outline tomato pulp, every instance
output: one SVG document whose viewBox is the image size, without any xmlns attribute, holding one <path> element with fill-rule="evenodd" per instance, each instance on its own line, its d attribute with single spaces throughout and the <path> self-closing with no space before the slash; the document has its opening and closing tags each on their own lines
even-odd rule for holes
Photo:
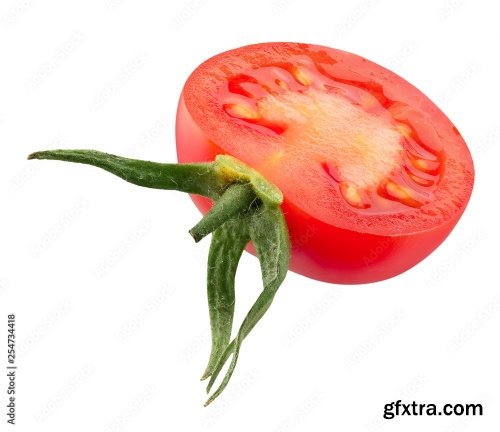
<svg viewBox="0 0 500 432">
<path fill-rule="evenodd" d="M 178 162 L 211 162 L 219 153 L 232 155 L 258 171 L 280 189 L 285 197 L 282 207 L 288 227 L 292 248 L 290 270 L 326 282 L 350 284 L 374 282 L 394 276 L 412 267 L 434 250 L 448 235 L 464 211 L 472 191 L 474 171 L 470 153 L 459 132 L 441 110 L 421 92 L 398 75 L 362 57 L 340 50 L 314 45 L 294 43 L 265 43 L 240 48 L 217 55 L 204 62 L 188 78 L 179 101 L 176 128 Z M 203 214 L 210 208 L 212 202 L 200 196 L 191 196 Z"/>
</svg>

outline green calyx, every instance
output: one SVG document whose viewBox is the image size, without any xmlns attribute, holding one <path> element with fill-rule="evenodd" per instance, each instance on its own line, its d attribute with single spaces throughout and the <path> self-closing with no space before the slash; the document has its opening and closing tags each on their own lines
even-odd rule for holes
<svg viewBox="0 0 500 432">
<path fill-rule="evenodd" d="M 281 191 L 256 171 L 231 156 L 219 155 L 214 162 L 186 164 L 167 164 L 130 159 L 92 150 L 55 150 L 32 153 L 27 159 L 52 159 L 86 164 L 96 166 L 112 173 L 131 183 L 145 187 L 180 191 L 205 196 L 214 201 L 212 208 L 189 232 L 197 242 L 212 232 L 207 271 L 207 290 L 212 340 L 212 346 L 208 364 L 201 379 L 210 378 L 206 392 L 211 390 L 224 365 L 231 358 L 229 367 L 219 386 L 208 399 L 205 406 L 217 398 L 227 385 L 234 371 L 243 341 L 269 308 L 279 287 L 286 276 L 290 257 L 290 247 L 287 227 L 280 205 L 283 200 Z M 235 276 L 240 257 L 249 240 L 253 243 L 260 263 L 263 283 L 263 289 L 242 323 L 235 337 L 231 340 L 235 301 Z"/>
<path fill-rule="evenodd" d="M 230 184 L 237 182 L 248 183 L 252 188 L 258 198 L 268 205 L 280 205 L 283 200 L 283 196 L 280 190 L 273 184 L 266 179 L 259 173 L 232 156 L 224 155 L 218 155 L 215 160 L 214 167 L 217 177 Z"/>
</svg>

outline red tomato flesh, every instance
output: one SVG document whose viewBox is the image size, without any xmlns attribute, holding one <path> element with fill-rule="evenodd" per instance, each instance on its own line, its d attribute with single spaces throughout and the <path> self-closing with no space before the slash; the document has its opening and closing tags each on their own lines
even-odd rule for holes
<svg viewBox="0 0 500 432">
<path fill-rule="evenodd" d="M 463 212 L 471 194 L 474 177 L 473 163 L 465 142 L 448 118 L 421 92 L 396 74 L 357 55 L 326 47 L 293 43 L 268 43 L 243 47 L 217 55 L 200 65 L 187 80 L 179 102 L 176 130 L 178 162 L 212 161 L 217 154 L 230 154 L 257 170 L 284 193 L 283 209 L 289 229 L 292 247 L 291 270 L 319 280 L 337 283 L 365 283 L 386 279 L 409 269 L 429 254 L 445 239 Z M 202 197 L 192 197 L 203 213 L 210 208 L 211 203 Z"/>
</svg>

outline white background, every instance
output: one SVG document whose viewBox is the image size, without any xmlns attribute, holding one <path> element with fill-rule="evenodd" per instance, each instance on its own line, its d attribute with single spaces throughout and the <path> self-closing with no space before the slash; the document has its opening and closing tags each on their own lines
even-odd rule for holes
<svg viewBox="0 0 500 432">
<path fill-rule="evenodd" d="M 4 0 L 0 7 L 0 337 L 1 369 L 6 365 L 7 313 L 17 314 L 18 374 L 17 427 L 6 425 L 6 377 L 0 379 L 1 430 L 38 431 L 235 431 L 498 431 L 500 427 L 500 290 L 498 280 L 498 149 L 500 109 L 497 2 L 492 1 L 450 0 L 407 2 L 393 0 L 329 1 L 148 1 L 118 0 L 69 1 Z M 209 353 L 209 331 L 205 292 L 205 264 L 209 239 L 195 245 L 187 231 L 200 217 L 188 197 L 178 193 L 138 188 L 91 167 L 47 161 L 25 161 L 31 151 L 52 148 L 94 148 L 127 156 L 160 161 L 175 161 L 174 121 L 178 96 L 189 73 L 207 57 L 244 44 L 277 40 L 303 41 L 355 52 L 394 70 L 428 94 L 456 124 L 471 148 L 476 168 L 475 189 L 468 209 L 448 240 L 426 260 L 405 274 L 381 283 L 358 286 L 333 286 L 289 273 L 271 310 L 244 344 L 236 372 L 224 394 L 209 408 L 204 408 L 204 383 L 198 382 Z M 382 418 L 384 404 L 400 399 L 425 403 L 483 403 L 484 417 L 397 417 L 391 421 Z M 258 261 L 245 253 L 237 279 L 237 324 L 261 288 Z"/>
</svg>

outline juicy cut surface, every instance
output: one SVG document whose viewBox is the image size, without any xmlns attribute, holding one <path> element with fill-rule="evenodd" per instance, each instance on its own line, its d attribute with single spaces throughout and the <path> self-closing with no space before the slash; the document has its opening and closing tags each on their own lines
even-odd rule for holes
<svg viewBox="0 0 500 432">
<path fill-rule="evenodd" d="M 389 234 L 416 231 L 433 227 L 462 211 L 470 195 L 473 168 L 469 153 L 458 131 L 437 107 L 419 91 L 397 75 L 363 58 L 337 50 L 302 44 L 265 44 L 230 51 L 215 57 L 201 65 L 188 81 L 184 94 L 188 110 L 202 131 L 221 152 L 231 154 L 256 169 L 282 190 L 286 202 L 327 223 L 351 229 Z"/>
</svg>

